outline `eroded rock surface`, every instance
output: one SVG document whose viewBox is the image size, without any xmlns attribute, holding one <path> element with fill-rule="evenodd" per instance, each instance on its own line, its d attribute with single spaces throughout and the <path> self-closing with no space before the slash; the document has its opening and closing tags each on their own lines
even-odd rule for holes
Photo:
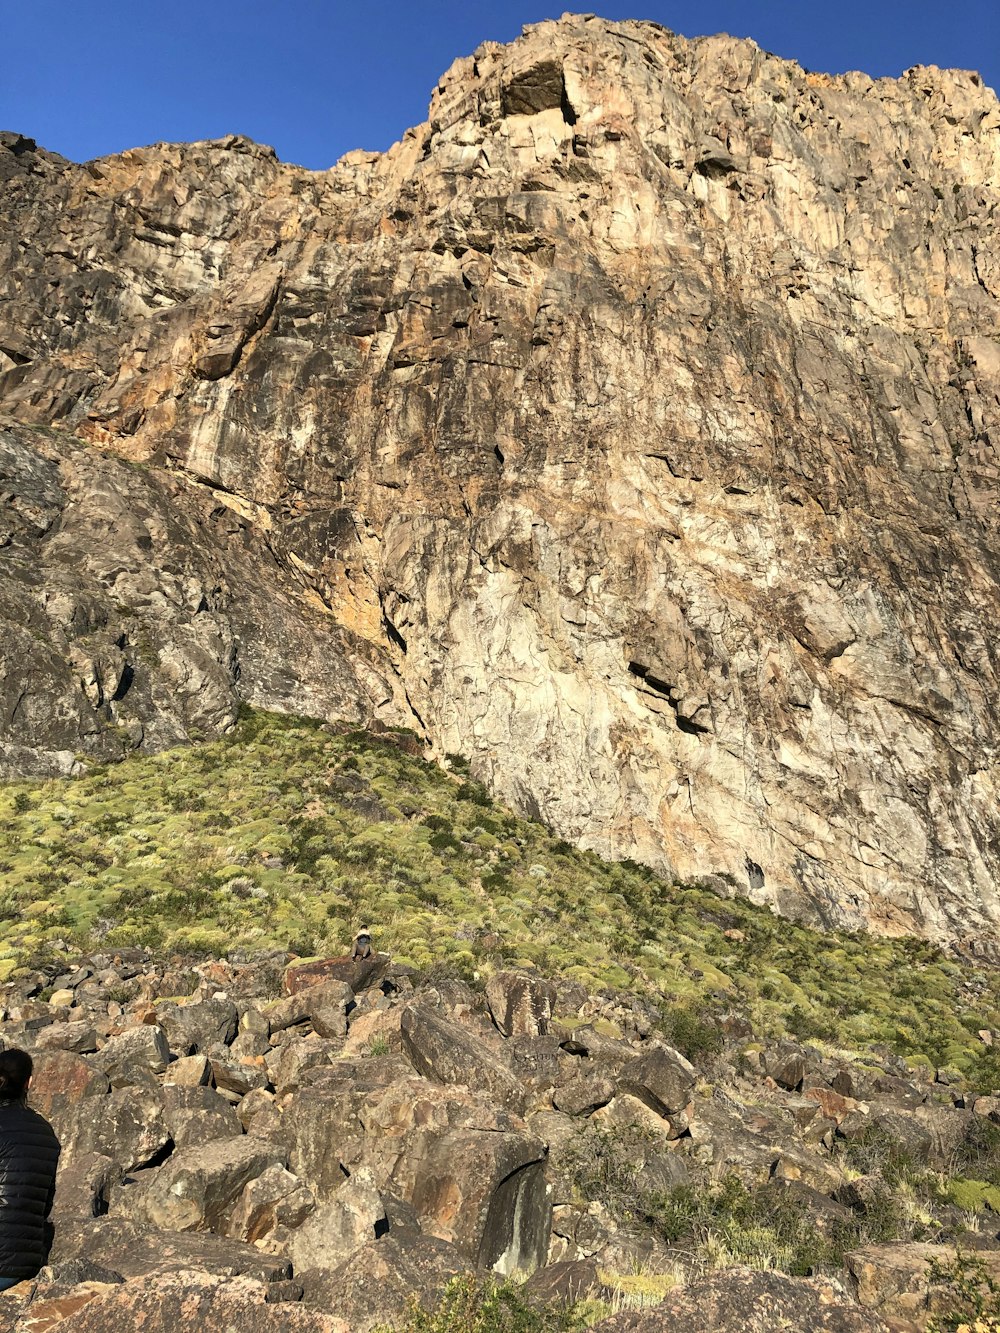
<svg viewBox="0 0 1000 1333">
<path fill-rule="evenodd" d="M 897 81 L 813 74 L 726 36 L 687 42 L 654 25 L 569 16 L 455 62 L 434 92 L 428 118 L 385 155 L 353 153 L 326 173 L 303 172 L 244 139 L 139 149 L 78 167 L 9 135 L 0 146 L 0 409 L 23 423 L 58 427 L 97 448 L 23 431 L 5 434 L 4 746 L 7 772 L 68 769 L 77 750 L 103 755 L 228 726 L 240 698 L 301 711 L 409 722 L 441 752 L 463 752 L 496 793 L 580 844 L 691 876 L 717 872 L 731 888 L 826 924 L 977 937 L 997 933 L 997 477 L 1000 107 L 975 75 L 916 67 Z"/>
<path fill-rule="evenodd" d="M 90 955 L 63 977 L 68 1004 L 39 1001 L 51 977 L 42 971 L 0 986 L 0 1041 L 17 1035 L 39 1058 L 30 1098 L 51 1117 L 62 1142 L 49 1269 L 0 1296 L 0 1329 L 198 1329 L 208 1326 L 363 1333 L 377 1327 L 407 1328 L 411 1300 L 433 1309 L 453 1277 L 481 1282 L 535 1274 L 524 1293 L 533 1300 L 571 1303 L 589 1293 L 618 1310 L 610 1330 L 797 1327 L 873 1333 L 904 1317 L 921 1327 L 947 1298 L 932 1261 L 948 1267 L 972 1237 L 991 1275 L 1000 1271 L 1000 1239 L 986 1210 L 970 1232 L 967 1216 L 942 1193 L 922 1198 L 934 1243 L 869 1241 L 863 1220 L 874 1210 L 885 1227 L 886 1180 L 851 1166 L 899 1150 L 921 1175 L 978 1157 L 983 1174 L 995 1168 L 991 1096 L 909 1068 L 895 1057 L 830 1060 L 812 1047 L 728 1039 L 697 1069 L 653 1031 L 626 1033 L 616 1021 L 629 1009 L 627 995 L 598 997 L 532 972 L 502 971 L 503 994 L 552 996 L 549 1034 L 499 1033 L 489 1018 L 498 998 L 389 964 L 375 995 L 401 1038 L 393 1054 L 349 1053 L 353 1029 L 369 1016 L 360 1005 L 341 1010 L 348 1032 L 336 1040 L 325 1036 L 332 994 L 343 1000 L 344 982 L 327 980 L 275 1001 L 275 959 L 201 962 L 183 971 L 192 993 L 178 995 L 179 962 L 130 953 Z M 858 1237 L 836 1282 L 735 1269 L 702 1279 L 703 1259 L 693 1234 L 672 1235 L 656 1219 L 690 1206 L 721 1182 L 752 1195 L 759 1216 L 803 1225 L 803 1253 L 822 1256 L 829 1238 Z M 73 1023 L 98 1032 L 96 1052 L 48 1050 L 47 1033 Z M 215 1052 L 194 1083 L 173 1082 L 172 1070 L 191 1061 L 192 1034 L 202 1034 Z M 268 1017 L 311 996 L 293 1030 Z M 799 1075 L 789 1088 L 767 1073 L 794 1060 Z M 268 1056 L 239 1055 L 239 1042 L 256 1033 Z M 136 984 L 134 999 L 119 1001 L 124 973 Z M 631 1308 L 652 1296 L 666 1299 L 657 1311 Z M 870 1100 L 844 1096 L 834 1086 L 850 1086 Z M 255 1085 L 234 1091 L 241 1072 Z M 866 1142 L 876 1157 L 851 1155 Z"/>
<path fill-rule="evenodd" d="M 673 1294 L 654 1310 L 625 1312 L 595 1325 L 595 1333 L 700 1333 L 709 1328 L 715 1333 L 767 1333 L 780 1328 L 809 1329 L 821 1333 L 888 1333 L 887 1325 L 873 1312 L 858 1309 L 838 1284 L 820 1280 L 795 1280 L 782 1274 L 757 1272 L 747 1269 L 731 1269 L 723 1275 L 714 1275 Z"/>
</svg>

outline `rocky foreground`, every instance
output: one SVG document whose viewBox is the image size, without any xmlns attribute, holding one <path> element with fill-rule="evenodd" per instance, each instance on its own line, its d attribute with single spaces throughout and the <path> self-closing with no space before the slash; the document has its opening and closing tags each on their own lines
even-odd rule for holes
<svg viewBox="0 0 1000 1333">
<path fill-rule="evenodd" d="M 0 1297 L 0 1329 L 179 1331 L 210 1327 L 331 1333 L 407 1328 L 412 1300 L 432 1309 L 456 1277 L 517 1275 L 523 1300 L 550 1314 L 585 1300 L 601 1333 L 770 1330 L 778 1326 L 872 1333 L 922 1329 L 954 1294 L 932 1265 L 955 1268 L 956 1245 L 975 1252 L 983 1274 L 1000 1277 L 998 1228 L 939 1198 L 905 1234 L 906 1188 L 887 1200 L 888 1156 L 943 1179 L 1000 1123 L 1000 1101 L 950 1087 L 947 1073 L 915 1075 L 893 1057 L 863 1062 L 788 1043 L 762 1047 L 733 1019 L 724 1053 L 699 1070 L 656 1036 L 654 1008 L 635 999 L 588 996 L 581 987 L 516 972 L 496 973 L 480 994 L 457 980 L 432 982 L 378 955 L 365 962 L 160 964 L 138 954 L 91 956 L 70 972 L 10 984 L 4 998 L 3 1040 L 36 1054 L 32 1104 L 51 1119 L 63 1143 L 50 1267 Z M 784 1264 L 811 1277 L 716 1266 L 744 1256 L 732 1231 L 729 1255 L 700 1248 L 698 1235 L 666 1223 L 722 1183 L 733 1198 L 752 1189 L 773 1215 L 809 1217 L 814 1245 L 839 1235 L 842 1249 Z M 859 1243 L 878 1234 L 906 1242 Z M 863 1157 L 874 1144 L 883 1160 Z"/>
<path fill-rule="evenodd" d="M 995 941 L 1000 923 L 995 628 L 1000 612 L 997 494 L 1000 106 L 976 75 L 918 67 L 897 80 L 815 74 L 726 36 L 687 41 L 653 24 L 568 16 L 457 61 L 434 90 L 428 118 L 385 155 L 352 153 L 327 172 L 304 172 L 245 139 L 140 149 L 78 167 L 11 133 L 0 139 L 0 407 L 12 427 L 1 439 L 0 772 L 43 774 L 229 727 L 239 703 L 413 727 L 436 755 L 461 752 L 497 796 L 578 844 L 681 876 L 724 873 L 738 891 L 819 925 Z"/>
</svg>

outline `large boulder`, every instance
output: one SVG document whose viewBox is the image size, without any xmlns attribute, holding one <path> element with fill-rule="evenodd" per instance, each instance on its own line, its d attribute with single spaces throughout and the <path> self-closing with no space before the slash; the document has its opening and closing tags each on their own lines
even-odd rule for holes
<svg viewBox="0 0 1000 1333">
<path fill-rule="evenodd" d="M 32 1107 L 52 1122 L 61 1139 L 60 1121 L 64 1113 L 77 1105 L 82 1099 L 106 1096 L 111 1086 L 106 1074 L 80 1055 L 61 1049 L 40 1052 L 35 1055 L 29 1102 Z"/>
<path fill-rule="evenodd" d="M 217 1089 L 238 1101 L 253 1089 L 267 1087 L 269 1080 L 267 1069 L 260 1065 L 239 1060 L 213 1056 L 210 1060 L 211 1076 Z"/>
<path fill-rule="evenodd" d="M 315 1207 L 315 1200 L 311 1191 L 293 1174 L 276 1163 L 249 1182 L 223 1222 L 225 1232 L 236 1239 L 257 1243 L 281 1227 L 291 1230 L 299 1226 Z"/>
<path fill-rule="evenodd" d="M 620 1091 L 634 1096 L 665 1118 L 673 1117 L 684 1111 L 690 1101 L 696 1078 L 694 1067 L 679 1052 L 668 1047 L 658 1047 L 633 1059 L 623 1066 L 617 1080 Z"/>
<path fill-rule="evenodd" d="M 554 1091 L 552 1100 L 555 1107 L 566 1114 L 576 1116 L 586 1116 L 611 1101 L 615 1094 L 615 1086 L 611 1079 L 600 1074 L 587 1072 L 578 1075 Z"/>
<path fill-rule="evenodd" d="M 397 1327 L 411 1299 L 416 1299 L 426 1309 L 434 1308 L 449 1280 L 471 1269 L 471 1263 L 452 1246 L 435 1237 L 404 1229 L 393 1230 L 374 1245 L 357 1251 L 335 1270 L 298 1273 L 304 1288 L 303 1304 L 322 1310 L 333 1310 L 348 1323 L 353 1333 L 367 1333 L 375 1327 Z"/>
<path fill-rule="evenodd" d="M 403 1014 L 401 1028 L 404 1051 L 416 1071 L 432 1081 L 448 1085 L 466 1086 L 480 1090 L 501 1105 L 520 1114 L 524 1113 L 526 1101 L 524 1090 L 507 1065 L 471 1030 L 446 1018 L 428 1005 L 411 1005 Z"/>
<path fill-rule="evenodd" d="M 144 1207 L 145 1215 L 152 1224 L 173 1231 L 220 1231 L 224 1229 L 226 1216 L 249 1182 L 273 1165 L 285 1166 L 288 1156 L 283 1148 L 256 1138 L 246 1137 L 216 1140 L 175 1152 L 160 1169 L 146 1192 Z"/>
<path fill-rule="evenodd" d="M 275 1243 L 291 1256 L 296 1272 L 335 1267 L 360 1249 L 369 1246 L 389 1229 L 384 1205 L 370 1169 L 362 1168 L 346 1179 L 333 1196 L 317 1206 L 300 1226 L 292 1230 L 281 1228 L 275 1232 Z"/>
<path fill-rule="evenodd" d="M 780 1087 L 789 1091 L 796 1091 L 802 1087 L 809 1064 L 809 1058 L 807 1052 L 793 1042 L 780 1042 L 765 1053 L 764 1063 L 767 1074 Z"/>
<path fill-rule="evenodd" d="M 415 1208 L 424 1230 L 454 1244 L 464 1256 L 479 1265 L 504 1273 L 531 1272 L 546 1260 L 551 1224 L 551 1202 L 544 1170 L 545 1146 L 530 1134 L 469 1129 L 454 1129 L 432 1139 L 417 1135 L 397 1162 L 391 1176 L 392 1187 Z"/>
<path fill-rule="evenodd" d="M 97 1051 L 97 1031 L 93 1022 L 75 1019 L 71 1021 L 53 1024 L 37 1033 L 34 1050 L 65 1050 L 83 1054 Z"/>
<path fill-rule="evenodd" d="M 579 1062 L 561 1050 L 559 1037 L 553 1035 L 533 1036 L 524 1035 L 511 1038 L 504 1044 L 503 1053 L 515 1078 L 524 1088 L 528 1105 L 540 1106 L 548 1104 L 557 1085 L 564 1083 L 576 1075 Z"/>
<path fill-rule="evenodd" d="M 240 1333 L 352 1333 L 347 1323 L 339 1317 L 287 1303 L 270 1303 L 268 1285 L 245 1277 L 225 1278 L 202 1271 L 188 1269 L 120 1283 L 89 1282 L 47 1298 L 45 1284 L 37 1283 L 29 1307 L 31 1321 L 16 1325 L 25 1329 L 53 1329 L 53 1333 L 72 1328 L 73 1333 L 119 1333 L 141 1329 L 143 1333 L 218 1333 L 238 1329 Z M 4 1330 L 4 1304 L 18 1300 L 0 1295 L 0 1330 Z"/>
<path fill-rule="evenodd" d="M 616 1037 L 601 1031 L 591 1023 L 574 1025 L 571 1029 L 562 1024 L 555 1025 L 560 1039 L 561 1048 L 569 1054 L 600 1064 L 602 1073 L 612 1074 L 635 1057 L 635 1050 L 625 1042 Z"/>
<path fill-rule="evenodd" d="M 339 1053 L 339 1043 L 320 1037 L 314 1033 L 301 1036 L 293 1036 L 269 1052 L 265 1059 L 265 1066 L 269 1080 L 278 1094 L 283 1095 L 293 1092 L 299 1087 L 308 1071 L 315 1068 L 331 1065 Z"/>
<path fill-rule="evenodd" d="M 163 1029 L 157 1025 L 141 1024 L 109 1039 L 103 1048 L 92 1057 L 92 1061 L 107 1074 L 113 1087 L 120 1087 L 138 1083 L 144 1075 L 164 1073 L 170 1061 L 170 1049 Z"/>
<path fill-rule="evenodd" d="M 74 1260 L 65 1263 L 45 1266 L 33 1280 L 22 1282 L 0 1294 L 0 1333 L 25 1333 L 29 1330 L 44 1333 L 50 1328 L 71 1326 L 74 1315 L 93 1299 L 112 1290 L 123 1283 L 121 1275 L 86 1261 Z"/>
<path fill-rule="evenodd" d="M 343 1039 L 347 1034 L 347 1016 L 355 1001 L 354 991 L 345 981 L 326 977 L 293 993 L 268 1008 L 265 1016 L 271 1032 L 277 1032 L 306 1021 L 310 1022 L 315 1032 L 321 1037 Z"/>
<path fill-rule="evenodd" d="M 237 1137 L 243 1133 L 243 1127 L 233 1106 L 213 1088 L 206 1086 L 165 1085 L 162 1090 L 163 1118 L 175 1148 L 179 1149 L 217 1139 Z"/>
<path fill-rule="evenodd" d="M 56 1223 L 66 1219 L 95 1217 L 107 1212 L 110 1189 L 121 1180 L 122 1170 L 111 1158 L 101 1153 L 90 1152 L 61 1158 L 57 1175 L 56 1189 L 51 1216 Z"/>
<path fill-rule="evenodd" d="M 158 1159 L 172 1140 L 163 1118 L 163 1098 L 160 1088 L 142 1085 L 119 1088 L 104 1097 L 89 1096 L 62 1111 L 53 1121 L 62 1144 L 63 1156 L 66 1162 L 82 1153 L 99 1153 L 109 1157 L 126 1172 L 141 1168 Z"/>
<path fill-rule="evenodd" d="M 933 1303 L 931 1282 L 934 1266 L 955 1269 L 959 1255 L 955 1247 L 918 1242 L 865 1246 L 848 1254 L 845 1263 L 852 1280 L 857 1299 L 862 1306 L 885 1318 L 893 1317 L 924 1322 Z M 988 1279 L 995 1284 L 1000 1283 L 1000 1251 L 984 1249 L 976 1251 L 975 1259 L 983 1265 Z"/>
<path fill-rule="evenodd" d="M 385 1089 L 406 1086 L 405 1079 L 413 1077 L 408 1064 L 399 1056 L 355 1060 L 343 1059 L 328 1068 L 317 1068 L 306 1075 L 306 1083 L 288 1101 L 281 1122 L 282 1141 L 289 1147 L 289 1166 L 314 1192 L 319 1199 L 329 1199 L 343 1183 L 346 1173 L 361 1164 L 366 1150 L 366 1126 L 362 1123 L 361 1110 L 372 1095 L 377 1099 Z M 393 1125 L 387 1124 L 374 1131 L 379 1140 L 374 1146 L 380 1151 L 395 1141 Z"/>
<path fill-rule="evenodd" d="M 346 1169 L 359 1163 L 364 1149 L 363 1132 L 357 1115 L 366 1094 L 350 1089 L 332 1089 L 313 1087 L 297 1094 L 289 1103 L 282 1118 L 282 1132 L 289 1149 L 289 1167 L 322 1199 L 331 1197 L 344 1181 Z"/>
<path fill-rule="evenodd" d="M 284 974 L 284 987 L 287 995 L 293 995 L 319 983 L 333 980 L 344 983 L 355 993 L 378 986 L 385 977 L 391 962 L 391 955 L 387 953 L 375 953 L 367 959 L 354 961 L 348 956 L 317 960 L 306 963 L 289 965 Z"/>
<path fill-rule="evenodd" d="M 375 1008 L 352 1013 L 347 1037 L 342 1052 L 349 1056 L 367 1055 L 375 1044 L 393 1053 L 402 1053 L 401 1020 L 405 1010 L 396 1005 L 385 1008 Z"/>
<path fill-rule="evenodd" d="M 506 1037 L 522 1035 L 531 1036 L 545 1035 L 548 1031 L 556 1000 L 556 984 L 548 979 L 507 971 L 501 971 L 493 975 L 486 984 L 486 996 L 492 1018 L 500 1032 Z"/>
<path fill-rule="evenodd" d="M 94 1219 L 65 1223 L 57 1228 L 50 1257 L 52 1263 L 83 1259 L 102 1265 L 128 1278 L 193 1268 L 226 1277 L 246 1275 L 268 1283 L 282 1281 L 290 1276 L 291 1266 L 284 1256 L 266 1254 L 252 1246 L 220 1236 L 187 1232 L 165 1231 L 150 1225 L 123 1218 L 100 1217 Z"/>
<path fill-rule="evenodd" d="M 189 1055 L 193 1053 L 204 1053 L 215 1047 L 231 1043 L 236 1033 L 239 1015 L 235 1005 L 226 998 L 211 998 L 192 1003 L 165 1002 L 156 1006 L 157 1021 L 165 1033 L 171 1050 L 178 1055 Z"/>
<path fill-rule="evenodd" d="M 380 1190 L 410 1203 L 424 1231 L 455 1244 L 467 1260 L 506 1272 L 531 1272 L 546 1258 L 551 1222 L 551 1205 L 545 1173 L 546 1144 L 525 1130 L 522 1121 L 465 1089 L 446 1088 L 412 1076 L 370 1094 L 357 1112 L 365 1133 L 365 1159 L 374 1170 Z"/>
<path fill-rule="evenodd" d="M 163 1086 L 177 1086 L 190 1087 L 207 1085 L 212 1078 L 211 1063 L 202 1053 L 189 1056 L 182 1056 L 172 1062 L 163 1077 Z"/>
<path fill-rule="evenodd" d="M 730 1268 L 670 1293 L 656 1308 L 625 1311 L 593 1325 L 592 1333 L 708 1333 L 772 1333 L 779 1328 L 812 1333 L 889 1333 L 883 1320 L 855 1304 L 838 1284 L 829 1280 L 794 1278 L 783 1274 L 740 1268 Z"/>
</svg>

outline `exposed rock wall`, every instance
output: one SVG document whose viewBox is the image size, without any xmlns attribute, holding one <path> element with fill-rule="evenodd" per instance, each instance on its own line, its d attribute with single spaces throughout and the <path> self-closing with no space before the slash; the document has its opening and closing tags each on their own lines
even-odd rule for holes
<svg viewBox="0 0 1000 1333">
<path fill-rule="evenodd" d="M 579 843 L 690 875 L 724 872 L 739 891 L 830 924 L 990 937 L 997 929 L 997 480 L 1000 106 L 976 76 L 920 67 L 897 81 L 815 75 L 728 37 L 685 42 L 654 25 L 569 17 L 455 63 L 433 94 L 429 119 L 384 155 L 353 153 L 327 173 L 308 173 L 243 140 L 141 149 L 77 168 L 9 135 L 0 157 L 0 408 L 24 422 L 57 423 L 95 445 L 206 484 L 238 509 L 286 577 L 323 604 L 347 663 L 380 662 L 398 684 L 373 686 L 334 672 L 355 712 L 418 725 L 439 752 L 462 751 L 497 792 Z M 290 636 L 282 706 L 335 709 Z"/>
<path fill-rule="evenodd" d="M 6 426 L 0 420 L 0 489 L 4 502 L 0 527 L 0 708 L 0 774 L 74 773 L 81 754 L 113 761 L 137 746 L 157 748 L 225 730 L 235 721 L 240 701 L 290 711 L 336 715 L 363 723 L 378 706 L 390 716 L 399 690 L 389 667 L 365 641 L 333 623 L 323 608 L 308 601 L 298 580 L 281 568 L 262 533 L 210 493 L 175 476 L 87 449 L 58 431 Z"/>
</svg>

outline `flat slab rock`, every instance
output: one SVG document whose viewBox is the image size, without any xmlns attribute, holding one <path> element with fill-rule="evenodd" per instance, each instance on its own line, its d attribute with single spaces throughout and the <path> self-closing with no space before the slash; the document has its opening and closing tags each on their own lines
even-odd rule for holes
<svg viewBox="0 0 1000 1333">
<path fill-rule="evenodd" d="M 245 1277 L 225 1278 L 200 1271 L 185 1270 L 116 1284 L 86 1282 L 70 1290 L 49 1294 L 44 1284 L 37 1284 L 26 1302 L 17 1289 L 0 1297 L 0 1333 L 115 1333 L 141 1329 L 145 1333 L 227 1333 L 230 1329 L 245 1333 L 352 1333 L 347 1323 L 339 1318 L 289 1303 L 268 1303 L 268 1286 Z M 8 1309 L 14 1314 L 13 1322 L 7 1316 Z"/>
<path fill-rule="evenodd" d="M 127 1279 L 183 1269 L 198 1269 L 208 1274 L 223 1277 L 248 1276 L 267 1283 L 282 1281 L 290 1276 L 290 1264 L 285 1258 L 265 1254 L 242 1242 L 206 1234 L 169 1232 L 140 1225 L 125 1219 L 103 1217 L 90 1220 L 61 1225 L 57 1230 L 50 1258 L 54 1264 L 74 1259 L 85 1259 L 117 1272 Z"/>
<path fill-rule="evenodd" d="M 837 1285 L 823 1280 L 795 1278 L 772 1272 L 733 1267 L 673 1292 L 655 1308 L 620 1313 L 595 1325 L 591 1333 L 708 1333 L 773 1333 L 780 1328 L 811 1333 L 888 1333 L 888 1326 L 878 1316 L 857 1306 Z"/>
<path fill-rule="evenodd" d="M 289 965 L 284 974 L 284 988 L 287 995 L 294 995 L 322 982 L 337 980 L 345 983 L 356 993 L 378 985 L 384 977 L 391 962 L 391 955 L 386 953 L 374 953 L 367 959 L 354 961 L 348 956 L 317 960 L 306 963 Z"/>
</svg>

